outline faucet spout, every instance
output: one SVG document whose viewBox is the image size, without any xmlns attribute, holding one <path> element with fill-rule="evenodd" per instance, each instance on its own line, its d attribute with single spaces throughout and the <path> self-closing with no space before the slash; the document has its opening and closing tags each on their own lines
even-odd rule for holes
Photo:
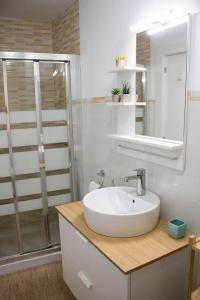
<svg viewBox="0 0 200 300">
<path fill-rule="evenodd" d="M 137 169 L 134 171 L 137 171 L 137 175 L 128 176 L 124 177 L 124 181 L 127 182 L 129 182 L 131 180 L 137 180 L 137 188 L 136 186 L 137 194 L 138 196 L 142 196 L 145 195 L 146 191 L 145 180 L 145 169 Z"/>
</svg>

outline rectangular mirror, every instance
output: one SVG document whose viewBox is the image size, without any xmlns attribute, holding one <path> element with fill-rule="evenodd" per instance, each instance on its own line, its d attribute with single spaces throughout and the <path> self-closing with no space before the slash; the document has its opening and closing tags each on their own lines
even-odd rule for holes
<svg viewBox="0 0 200 300">
<path fill-rule="evenodd" d="M 186 97 L 186 86 L 188 39 L 188 22 L 186 18 L 184 23 L 173 26 L 158 26 L 154 29 L 137 34 L 136 45 L 136 59 L 137 65 L 141 65 L 145 66 L 147 71 L 143 72 L 136 73 L 136 86 L 137 102 L 144 102 L 143 106 L 136 106 L 136 135 L 142 135 L 179 141 L 183 141 L 184 134 Z"/>
</svg>

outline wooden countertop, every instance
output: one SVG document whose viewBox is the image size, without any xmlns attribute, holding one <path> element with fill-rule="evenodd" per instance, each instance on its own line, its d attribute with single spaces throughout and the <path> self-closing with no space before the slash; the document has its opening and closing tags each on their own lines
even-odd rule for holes
<svg viewBox="0 0 200 300">
<path fill-rule="evenodd" d="M 179 240 L 175 240 L 169 237 L 166 230 L 167 222 L 163 220 L 161 220 L 156 228 L 151 232 L 142 236 L 127 238 L 116 238 L 104 236 L 96 233 L 88 227 L 84 218 L 82 201 L 56 206 L 58 212 L 68 221 L 84 236 L 102 253 L 115 265 L 124 273 L 126 274 L 140 268 L 172 253 L 184 248 L 188 245 L 188 236 Z"/>
</svg>

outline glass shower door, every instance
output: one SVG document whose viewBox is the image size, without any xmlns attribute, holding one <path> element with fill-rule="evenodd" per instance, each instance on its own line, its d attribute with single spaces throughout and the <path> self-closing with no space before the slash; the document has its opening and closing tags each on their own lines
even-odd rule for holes
<svg viewBox="0 0 200 300">
<path fill-rule="evenodd" d="M 69 144 L 68 108 L 66 99 L 67 89 L 66 79 L 67 63 L 63 62 L 19 60 L 4 60 L 3 63 L 0 90 L 1 95 L 5 102 L 2 108 L 0 124 L 0 161 L 1 165 L 0 176 L 0 227 L 7 230 L 1 230 L 0 237 L 3 247 L 1 247 L 0 256 L 8 256 L 12 254 L 24 253 L 53 246 L 60 242 L 59 234 L 58 217 L 54 206 L 71 201 L 71 168 Z M 2 110 L 6 106 L 6 113 Z M 4 241 L 5 235 L 8 240 Z"/>
<path fill-rule="evenodd" d="M 38 152 L 38 130 L 36 106 L 34 63 L 31 61 L 5 61 L 5 76 L 7 76 L 8 107 L 10 118 L 10 133 L 12 145 L 12 156 L 14 176 L 14 183 L 16 191 L 16 196 L 17 208 L 16 215 L 19 220 L 20 252 L 22 253 L 46 247 L 48 243 L 46 236 L 44 224 L 44 212 L 42 194 L 41 179 L 40 164 Z"/>
<path fill-rule="evenodd" d="M 48 211 L 51 239 L 52 245 L 60 242 L 59 234 L 58 215 L 55 209 L 55 205 L 63 204 L 71 201 L 71 182 L 69 150 L 69 140 L 68 115 L 66 99 L 66 73 L 65 71 L 66 63 L 62 62 L 39 62 L 40 80 L 41 103 L 42 115 L 42 119 L 45 150 L 46 182 L 48 202 Z"/>
<path fill-rule="evenodd" d="M 10 169 L 10 162 L 8 142 L 7 133 L 7 117 L 5 104 L 4 99 L 3 63 L 0 61 L 0 258 L 1 258 L 17 254 L 19 251 L 18 246 L 18 242 L 16 226 L 16 221 L 15 206 L 13 196 L 12 185 L 12 181 Z"/>
<path fill-rule="evenodd" d="M 70 150 L 71 141 L 69 131 L 69 109 L 67 99 L 70 93 L 70 82 L 66 77 L 69 72 L 68 62 L 59 62 L 32 60 L 12 60 L 2 60 L 0 67 L 0 155 L 0 257 L 9 256 L 15 254 L 21 254 L 51 247 L 60 243 L 59 233 L 58 216 L 54 206 L 72 201 L 72 168 Z"/>
</svg>

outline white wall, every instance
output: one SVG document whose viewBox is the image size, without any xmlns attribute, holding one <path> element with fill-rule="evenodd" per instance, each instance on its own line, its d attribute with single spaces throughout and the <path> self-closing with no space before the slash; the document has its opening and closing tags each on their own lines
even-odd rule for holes
<svg viewBox="0 0 200 300">
<path fill-rule="evenodd" d="M 183 12 L 188 11 L 194 12 L 200 10 L 200 4 L 198 0 L 150 0 L 152 1 L 142 0 L 138 1 L 134 0 L 125 0 L 121 1 L 117 0 L 79 0 L 80 6 L 80 27 L 82 70 L 83 96 L 87 97 L 105 95 L 109 94 L 111 85 L 114 77 L 106 72 L 114 65 L 114 56 L 120 52 L 120 47 L 123 41 L 126 43 L 128 38 L 130 42 L 132 34 L 129 29 L 131 25 L 152 16 L 156 16 L 157 19 L 160 12 L 172 10 L 180 12 L 182 9 Z M 130 52 L 129 59 L 131 59 L 131 49 L 127 44 L 127 54 Z"/>
<path fill-rule="evenodd" d="M 200 109 L 200 102 L 190 102 L 188 110 L 188 133 L 187 160 L 185 172 L 180 172 L 135 159 L 117 155 L 114 150 L 113 143 L 105 137 L 110 130 L 110 126 L 112 115 L 110 111 L 105 107 L 86 105 L 83 108 L 83 122 L 81 131 L 83 142 L 84 187 L 82 194 L 86 192 L 88 183 L 90 178 L 94 178 L 98 168 L 105 168 L 108 175 L 106 184 L 110 184 L 112 177 L 114 177 L 117 184 L 122 183 L 122 177 L 131 173 L 137 167 L 145 167 L 147 171 L 147 187 L 157 193 L 161 199 L 162 216 L 165 218 L 179 217 L 185 219 L 193 231 L 200 232 L 200 136 L 198 133 Z M 114 0 L 80 0 L 80 23 L 81 45 L 83 97 L 104 96 L 109 94 L 111 88 L 115 82 L 115 77 L 107 72 L 114 64 L 114 57 L 118 52 L 123 40 L 129 40 L 131 47 L 126 51 L 133 56 L 131 41 L 132 37 L 128 27 L 133 24 L 143 19 L 170 9 L 180 10 L 194 12 L 200 10 L 200 2 L 197 0 L 171 0 L 167 1 L 163 0 L 143 0 L 139 1 L 129 0 L 118 1 Z M 190 90 L 200 91 L 200 79 L 199 74 L 200 58 L 198 54 L 200 50 L 200 17 L 197 18 L 198 26 L 193 32 L 193 43 L 199 48 L 192 51 L 191 69 Z"/>
</svg>

